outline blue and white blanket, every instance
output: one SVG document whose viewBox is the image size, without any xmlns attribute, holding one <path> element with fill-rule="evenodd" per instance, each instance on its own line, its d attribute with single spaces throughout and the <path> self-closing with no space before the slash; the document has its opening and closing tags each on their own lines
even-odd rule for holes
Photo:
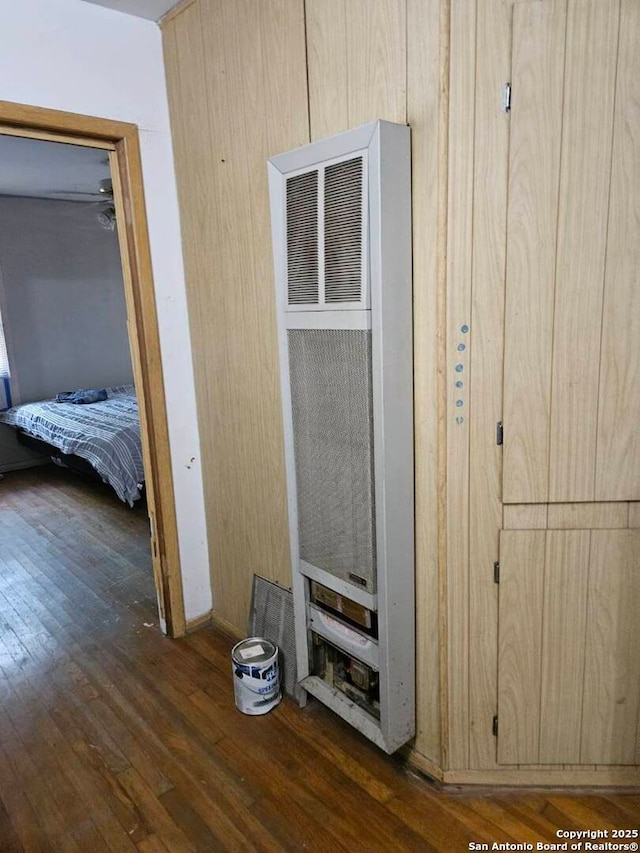
<svg viewBox="0 0 640 853">
<path fill-rule="evenodd" d="M 139 487 L 144 479 L 138 407 L 134 387 L 129 385 L 107 388 L 108 398 L 104 401 L 82 406 L 50 400 L 19 405 L 0 413 L 0 422 L 16 427 L 56 447 L 66 454 L 74 454 L 88 461 L 104 481 L 111 485 L 120 499 L 131 504 L 140 497 Z"/>
</svg>

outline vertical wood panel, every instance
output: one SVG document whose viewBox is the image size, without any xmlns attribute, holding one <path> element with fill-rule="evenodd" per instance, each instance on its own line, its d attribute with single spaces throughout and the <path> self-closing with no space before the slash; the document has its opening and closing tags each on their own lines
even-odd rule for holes
<svg viewBox="0 0 640 853">
<path fill-rule="evenodd" d="M 446 355 L 447 361 L 446 415 L 447 419 L 447 508 L 446 525 L 447 547 L 448 645 L 448 702 L 449 708 L 448 767 L 452 769 L 469 766 L 469 665 L 468 654 L 469 632 L 469 421 L 468 387 L 469 365 L 468 349 L 461 353 L 456 348 L 462 337 L 461 326 L 471 324 L 473 178 L 474 129 L 476 0 L 458 0 L 451 5 L 449 134 Z M 462 390 L 455 387 L 456 380 L 464 383 Z M 460 408 L 454 404 L 457 398 L 464 402 Z"/>
<path fill-rule="evenodd" d="M 593 500 L 594 495 L 597 412 L 604 269 L 607 228 L 614 96 L 618 38 L 619 0 L 569 0 L 568 10 L 556 276 L 550 442 L 549 497 L 551 501 Z"/>
<path fill-rule="evenodd" d="M 310 125 L 312 142 L 345 130 L 349 127 L 348 105 L 346 0 L 306 0 L 306 24 Z"/>
<path fill-rule="evenodd" d="M 640 531 L 635 530 L 592 531 L 591 559 L 588 596 L 586 660 L 583 701 L 584 705 L 581 760 L 586 763 L 634 764 L 640 760 L 640 752 L 636 739 L 640 702 L 640 621 L 638 617 L 638 603 L 640 599 Z"/>
<path fill-rule="evenodd" d="M 353 127 L 378 118 L 382 118 L 402 124 L 406 123 L 406 0 L 349 0 L 346 4 L 346 29 L 348 41 L 347 58 L 347 92 L 349 125 Z"/>
<path fill-rule="evenodd" d="M 436 546 L 438 539 L 438 421 L 436 415 L 438 408 L 438 345 L 439 337 L 437 301 L 438 281 L 438 223 L 439 173 L 441 154 L 438 143 L 440 92 L 439 0 L 407 0 L 407 75 L 408 83 L 407 120 L 411 127 L 413 203 L 414 378 L 415 416 L 416 615 L 417 631 L 417 728 L 415 749 L 435 762 L 440 762 L 439 666 L 438 550 Z"/>
<path fill-rule="evenodd" d="M 502 531 L 500 543 L 501 581 L 499 587 L 499 640 L 498 711 L 500 728 L 498 740 L 498 762 L 505 764 L 539 764 L 540 705 L 544 567 L 546 533 L 542 531 Z"/>
<path fill-rule="evenodd" d="M 309 105 L 311 121 L 311 138 L 315 140 L 379 118 L 405 124 L 407 112 L 406 0 L 307 0 L 306 26 L 308 50 Z"/>
<path fill-rule="evenodd" d="M 201 316 L 206 294 L 204 284 L 207 280 L 209 257 L 206 231 L 208 198 L 213 190 L 209 157 L 206 93 L 204 81 L 204 47 L 202 42 L 199 9 L 195 5 L 184 12 L 163 36 L 163 44 L 168 94 L 172 123 L 172 137 L 176 171 L 190 331 L 192 350 L 195 355 L 201 336 L 197 318 Z M 194 379 L 198 417 L 209 556 L 210 563 L 216 546 L 213 540 L 210 509 L 207 499 L 211 467 L 207 476 L 205 467 L 210 456 L 208 436 L 200 427 L 208 409 L 208 388 L 205 363 L 193 357 Z M 203 111 L 206 119 L 203 132 Z"/>
<path fill-rule="evenodd" d="M 640 218 L 640 49 L 640 5 L 634 0 L 622 0 L 621 11 L 619 57 L 616 96 L 610 210 L 606 265 L 597 449 L 596 500 L 623 499 L 640 500 L 640 346 Z"/>
<path fill-rule="evenodd" d="M 240 631 L 244 630 L 254 571 L 288 586 L 290 582 L 281 421 L 279 396 L 266 162 L 268 155 L 308 142 L 303 0 L 240 0 L 236 3 L 219 1 L 194 4 L 173 19 L 162 30 L 170 59 L 169 89 L 183 224 L 183 241 L 194 354 L 215 612 Z"/>
<path fill-rule="evenodd" d="M 546 502 L 548 498 L 549 426 L 551 390 L 552 342 L 558 189 L 561 136 L 566 3 L 562 2 L 518 4 L 514 5 L 512 70 L 513 100 L 511 123 L 505 322 L 504 418 L 505 431 L 503 497 L 506 502 Z"/>
<path fill-rule="evenodd" d="M 490 723 L 496 711 L 497 671 L 495 659 L 498 624 L 498 598 L 491 568 L 499 553 L 499 531 L 502 519 L 501 489 L 502 453 L 495 441 L 496 423 L 502 419 L 502 395 L 505 253 L 505 231 L 509 134 L 509 117 L 502 111 L 500 94 L 503 83 L 510 78 L 511 8 L 500 0 L 477 0 L 477 23 L 473 216 L 473 244 L 472 297 L 470 335 L 458 335 L 458 341 L 470 337 L 469 417 L 470 442 L 469 501 L 469 580 L 470 614 L 469 675 L 470 713 L 470 768 L 487 768 L 495 765 L 496 751 Z"/>
<path fill-rule="evenodd" d="M 547 536 L 543 614 L 540 744 L 539 762 L 544 763 L 579 763 L 580 749 L 585 649 L 585 636 L 589 563 L 590 532 L 586 530 L 549 532 Z"/>
<path fill-rule="evenodd" d="M 544 504 L 511 504 L 503 506 L 503 529 L 507 530 L 512 529 L 547 529 L 548 505 Z"/>
</svg>

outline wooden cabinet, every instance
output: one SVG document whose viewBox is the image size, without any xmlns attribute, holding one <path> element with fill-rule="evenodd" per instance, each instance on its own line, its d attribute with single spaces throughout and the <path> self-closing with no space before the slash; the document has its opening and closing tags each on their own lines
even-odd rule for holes
<svg viewBox="0 0 640 853">
<path fill-rule="evenodd" d="M 636 764 L 640 756 L 640 734 L 637 730 L 640 702 L 640 621 L 637 616 L 640 593 L 640 530 L 519 530 L 502 532 L 500 554 L 498 702 L 498 760 L 500 764 Z"/>
<path fill-rule="evenodd" d="M 507 502 L 522 503 L 637 500 L 640 496 L 640 300 L 638 283 L 640 266 L 640 130 L 638 126 L 640 58 L 637 3 L 612 0 L 545 2 L 517 4 L 513 8 L 512 89 L 506 253 L 503 498 Z"/>
<path fill-rule="evenodd" d="M 640 601 L 640 227 L 640 6 L 632 0 L 470 0 L 451 5 L 448 105 L 446 331 L 446 357 L 445 551 L 441 565 L 446 598 L 445 667 L 442 688 L 447 725 L 443 738 L 447 781 L 639 782 L 640 636 L 635 615 Z M 510 84 L 510 108 L 505 110 L 501 94 Z M 502 422 L 502 445 L 496 445 L 495 425 Z M 500 566 L 500 584 L 493 583 L 493 562 Z"/>
</svg>

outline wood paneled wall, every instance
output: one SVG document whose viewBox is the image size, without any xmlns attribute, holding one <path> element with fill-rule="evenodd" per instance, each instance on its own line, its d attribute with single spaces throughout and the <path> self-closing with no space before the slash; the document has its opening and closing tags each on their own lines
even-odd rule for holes
<svg viewBox="0 0 640 853">
<path fill-rule="evenodd" d="M 634 0 L 190 0 L 163 24 L 197 386 L 215 615 L 240 632 L 244 630 L 253 572 L 290 585 L 266 164 L 268 156 L 380 117 L 412 126 L 418 734 L 413 757 L 449 781 L 593 783 L 639 780 L 637 769 L 597 768 L 607 746 L 583 752 L 595 764 L 572 766 L 577 750 L 553 758 L 553 745 L 537 751 L 536 764 L 502 765 L 491 723 L 498 707 L 499 599 L 492 568 L 500 553 L 500 530 L 541 530 L 532 542 L 590 541 L 613 550 L 615 537 L 590 531 L 640 526 L 640 503 L 625 494 L 612 503 L 502 504 L 503 448 L 496 445 L 496 423 L 503 419 L 504 358 L 510 169 L 522 157 L 558 158 L 571 139 L 550 134 L 551 145 L 538 151 L 539 131 L 555 121 L 560 106 L 537 87 L 536 75 L 548 71 L 544 63 L 529 61 L 523 26 L 529 18 L 549 25 L 548 38 L 534 46 L 537 51 L 574 50 L 577 65 L 563 85 L 580 105 L 580 46 L 603 37 L 600 22 L 621 12 L 619 60 L 626 70 L 616 78 L 616 104 L 602 107 L 621 130 L 612 141 L 610 232 L 601 339 L 613 341 L 602 366 L 602 380 L 622 393 L 599 410 L 599 428 L 604 441 L 618 405 L 637 374 L 637 312 L 631 273 L 639 244 L 631 232 L 637 220 L 637 197 L 627 187 L 637 185 L 637 53 L 632 50 L 640 19 Z M 515 72 L 523 83 L 513 97 L 534 99 L 514 125 L 502 105 L 502 89 Z M 505 386 L 528 407 L 538 390 L 516 378 Z M 565 263 L 572 276 L 575 220 L 565 216 Z M 601 168 L 585 148 L 595 143 L 577 133 L 574 141 L 587 168 Z M 554 330 L 547 321 L 535 338 L 528 334 L 530 360 Z M 550 192 L 540 179 L 526 191 L 526 205 Z M 537 554 L 537 565 L 557 567 L 560 581 L 566 576 L 560 548 L 557 562 Z M 520 344 L 517 310 L 508 304 L 510 337 Z M 532 554 L 528 561 L 532 587 L 545 596 Z M 571 343 L 557 331 L 555 346 L 571 358 Z M 538 309 L 549 313 L 549 298 L 532 287 L 530 296 L 547 300 Z M 633 479 L 639 457 L 634 450 L 633 464 L 619 476 Z M 556 262 L 540 252 L 534 262 L 551 268 Z M 556 181 L 556 207 L 562 212 L 563 186 Z M 637 448 L 637 432 L 625 438 L 624 447 Z M 565 22 L 574 15 L 572 40 L 566 38 Z M 596 235 L 587 250 L 602 256 Z M 634 554 L 640 540 L 624 533 Z M 592 80 L 593 63 L 587 63 L 584 80 Z M 553 538 L 549 530 L 579 532 Z M 584 171 L 565 157 L 569 170 Z M 526 417 L 535 426 L 539 409 Z"/>
<path fill-rule="evenodd" d="M 640 540 L 619 529 L 637 526 L 636 498 L 638 386 L 632 392 L 629 378 L 636 370 L 638 348 L 629 339 L 638 322 L 637 279 L 629 261 L 640 245 L 627 231 L 637 219 L 639 143 L 637 56 L 628 50 L 640 27 L 640 7 L 631 0 L 462 0 L 451 4 L 447 262 L 446 417 L 447 664 L 444 699 L 451 716 L 442 741 L 449 781 L 552 781 L 554 772 L 574 774 L 574 779 L 620 781 L 640 778 L 638 771 L 602 766 L 603 762 L 637 764 L 631 737 L 614 720 L 612 692 L 588 721 L 600 727 L 598 748 L 569 749 L 557 739 L 563 728 L 545 719 L 545 742 L 509 771 L 503 767 L 510 748 L 501 739 L 515 737 L 522 718 L 499 715 L 499 738 L 491 731 L 502 683 L 510 672 L 497 666 L 500 585 L 493 582 L 493 563 L 510 559 L 500 546 L 500 529 L 576 531 L 576 537 L 542 533 L 535 542 L 590 541 L 616 559 L 618 540 L 629 544 L 624 566 L 640 562 Z M 583 599 L 585 562 L 578 548 L 540 557 L 525 546 L 518 560 L 520 589 L 511 599 L 506 589 L 504 613 L 521 611 L 523 628 L 532 615 L 525 602 L 556 577 L 567 605 L 563 616 L 576 631 L 591 631 L 601 617 L 640 652 L 623 606 L 607 606 L 592 620 L 567 603 Z M 503 506 L 503 456 L 524 454 L 518 431 L 540 438 L 539 462 L 530 454 L 520 467 L 544 482 L 542 493 L 532 491 Z M 617 492 L 548 490 L 547 481 L 599 477 L 599 454 L 581 452 L 581 441 L 596 431 L 612 462 L 601 466 L 616 483 Z M 619 693 L 638 710 L 626 645 L 618 644 L 607 660 L 619 659 Z M 541 647 L 532 640 L 515 668 L 523 677 L 545 673 Z M 602 595 L 621 602 L 628 579 L 620 568 Z M 619 447 L 611 452 L 605 424 L 613 411 L 618 411 Z M 503 110 L 502 95 L 505 83 L 513 83 L 512 112 Z M 589 589 L 599 590 L 594 554 L 588 562 Z M 504 420 L 505 446 L 496 444 L 496 422 Z M 542 369 L 550 380 L 545 388 L 533 378 Z M 501 654 L 518 653 L 508 641 L 500 646 Z M 568 707 L 567 695 L 559 691 L 554 700 Z M 519 284 L 517 292 L 504 294 L 511 280 Z M 552 616 L 554 601 L 541 599 Z M 619 463 L 624 454 L 628 468 L 623 472 Z"/>
<path fill-rule="evenodd" d="M 417 582 L 418 610 L 418 749 L 430 758 L 439 761 L 437 436 L 438 350 L 437 312 L 440 85 L 440 0 L 249 0 L 194 0 L 164 22 L 163 33 L 179 192 L 198 401 L 215 616 L 244 632 L 253 572 L 289 586 L 290 582 L 268 196 L 266 177 L 266 157 L 379 118 L 412 125 L 416 379 Z"/>
<path fill-rule="evenodd" d="M 164 28 L 165 59 L 173 126 L 201 443 L 214 611 L 223 620 L 244 634 L 254 572 L 288 586 L 290 582 L 281 414 L 280 410 L 266 157 L 309 141 L 303 5 L 289 0 L 209 0 L 191 4 Z"/>
</svg>

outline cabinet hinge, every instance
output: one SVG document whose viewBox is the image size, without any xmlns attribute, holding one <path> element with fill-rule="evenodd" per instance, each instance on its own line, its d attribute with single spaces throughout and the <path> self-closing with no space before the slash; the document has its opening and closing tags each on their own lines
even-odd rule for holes
<svg viewBox="0 0 640 853">
<path fill-rule="evenodd" d="M 504 84 L 503 92 L 502 105 L 504 113 L 509 113 L 511 109 L 511 86 L 510 81 Z"/>
<path fill-rule="evenodd" d="M 492 732 L 494 737 L 498 737 L 498 715 L 493 716 L 492 725 Z"/>
<path fill-rule="evenodd" d="M 501 562 L 498 561 L 494 562 L 494 583 L 499 584 L 500 582 L 500 563 Z"/>
<path fill-rule="evenodd" d="M 496 425 L 496 444 L 500 447 L 503 443 L 503 425 L 502 421 L 498 421 Z"/>
</svg>

